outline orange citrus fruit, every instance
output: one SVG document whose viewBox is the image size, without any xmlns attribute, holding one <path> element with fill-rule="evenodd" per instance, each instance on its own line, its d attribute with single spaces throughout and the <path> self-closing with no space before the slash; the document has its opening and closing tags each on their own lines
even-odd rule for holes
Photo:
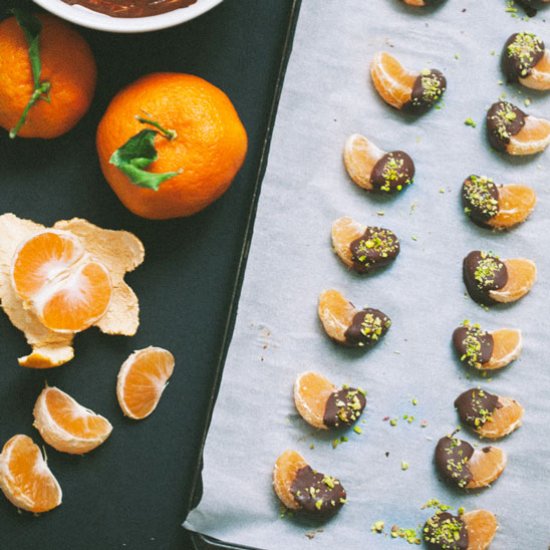
<svg viewBox="0 0 550 550">
<path fill-rule="evenodd" d="M 292 484 L 296 476 L 297 472 L 308 465 L 305 460 L 298 452 L 291 450 L 287 450 L 279 456 L 276 461 L 273 473 L 273 484 L 274 490 L 280 500 L 287 508 L 296 510 L 300 507 L 291 490 Z"/>
<path fill-rule="evenodd" d="M 411 100 L 413 87 L 418 75 L 405 69 L 396 58 L 385 52 L 379 52 L 374 58 L 371 64 L 371 77 L 375 88 L 381 97 L 390 105 L 398 109 L 400 109 Z"/>
<path fill-rule="evenodd" d="M 0 487 L 10 502 L 19 508 L 35 513 L 46 512 L 60 505 L 62 500 L 62 491 L 57 481 L 51 472 L 38 446 L 34 444 L 31 438 L 25 435 L 15 435 L 5 444 L 0 455 Z"/>
<path fill-rule="evenodd" d="M 105 314 L 110 304 L 112 289 L 111 279 L 106 267 L 88 254 L 79 239 L 69 232 L 56 230 L 46 230 L 24 241 L 17 250 L 13 260 L 11 273 L 13 286 L 20 299 L 34 312 L 45 327 L 58 332 L 79 332 L 91 326 Z"/>
<path fill-rule="evenodd" d="M 168 380 L 172 375 L 175 363 L 173 355 L 165 349 L 150 346 L 150 347 L 134 352 L 122 365 L 118 375 L 116 389 L 118 402 L 124 414 L 133 419 L 142 419 L 150 415 L 157 407 Z"/>
<path fill-rule="evenodd" d="M 351 217 L 343 217 L 333 221 L 331 233 L 333 247 L 336 253 L 344 263 L 348 267 L 352 268 L 354 265 L 353 257 L 350 245 L 353 241 L 363 236 L 367 227 L 359 222 L 355 222 Z"/>
<path fill-rule="evenodd" d="M 320 429 L 328 429 L 323 420 L 328 399 L 333 392 L 338 390 L 326 377 L 312 371 L 302 373 L 297 378 L 294 385 L 294 399 L 296 407 L 301 416 L 311 425 Z"/>
<path fill-rule="evenodd" d="M 520 83 L 527 87 L 538 90 L 546 90 L 550 89 L 550 52 L 546 49 L 543 56 L 531 70 L 529 75 L 518 79 Z"/>
<path fill-rule="evenodd" d="M 352 323 L 354 316 L 358 311 L 352 303 L 347 300 L 339 291 L 331 289 L 323 292 L 319 297 L 318 312 L 319 317 L 328 336 L 333 339 L 341 343 L 346 343 L 346 338 L 345 333 Z"/>
<path fill-rule="evenodd" d="M 527 219 L 534 209 L 536 204 L 536 196 L 535 191 L 531 188 L 523 185 L 515 184 L 507 184 L 498 188 L 498 210 L 497 214 L 488 220 L 487 224 L 496 228 L 508 228 L 523 222 Z"/>
<path fill-rule="evenodd" d="M 473 510 L 463 514 L 461 518 L 465 523 L 468 534 L 468 550 L 487 550 L 489 547 L 496 533 L 498 526 L 496 518 L 491 512 L 484 510 Z"/>
<path fill-rule="evenodd" d="M 82 406 L 69 395 L 55 387 L 46 387 L 39 396 L 34 407 L 34 425 L 46 442 L 58 451 L 73 454 L 84 454 L 94 449 L 103 443 L 111 434 L 112 426 L 107 419 Z"/>
<path fill-rule="evenodd" d="M 343 155 L 345 167 L 352 181 L 360 187 L 369 190 L 373 189 L 371 178 L 372 171 L 377 162 L 385 155 L 385 152 L 379 148 L 371 141 L 359 134 L 352 134 L 346 141 Z"/>
<path fill-rule="evenodd" d="M 519 258 L 504 260 L 507 269 L 508 277 L 507 283 L 501 289 L 489 291 L 489 295 L 494 301 L 504 303 L 517 301 L 530 291 L 536 280 L 537 271 L 534 262 L 526 259 Z"/>
<path fill-rule="evenodd" d="M 153 219 L 164 219 L 191 215 L 205 208 L 225 192 L 243 164 L 247 149 L 247 134 L 231 101 L 220 89 L 199 77 L 187 74 L 155 73 L 143 77 L 119 92 L 111 102 L 99 125 L 97 133 L 97 147 L 102 170 L 106 179 L 124 205 L 137 215 Z M 137 185 L 121 169 L 110 162 L 114 153 L 149 125 L 139 121 L 136 117 L 147 118 L 167 131 L 157 134 L 153 142 L 159 157 L 146 169 L 152 173 L 174 173 L 175 175 L 162 183 L 157 190 Z"/>
<path fill-rule="evenodd" d="M 74 127 L 87 111 L 92 101 L 96 83 L 96 64 L 92 53 L 87 43 L 76 30 L 58 18 L 45 14 L 40 14 L 35 16 L 43 26 L 39 36 L 39 50 L 42 70 L 40 81 L 49 83 L 49 101 L 39 100 L 32 106 L 24 123 L 17 135 L 22 137 L 37 138 L 55 138 L 67 132 Z M 0 126 L 8 130 L 13 129 L 17 124 L 34 91 L 34 84 L 29 55 L 29 45 L 22 29 L 14 16 L 0 22 Z"/>
<path fill-rule="evenodd" d="M 481 365 L 481 369 L 499 369 L 506 366 L 519 357 L 522 349 L 522 334 L 520 330 L 516 329 L 499 329 L 490 333 L 493 338 L 493 349 L 490 360 Z"/>
<path fill-rule="evenodd" d="M 466 486 L 469 490 L 488 486 L 500 476 L 504 470 L 507 462 L 506 455 L 503 450 L 497 447 L 490 446 L 480 450 L 476 450 L 468 462 L 467 466 L 472 476 L 472 478 Z"/>
<path fill-rule="evenodd" d="M 495 409 L 491 414 L 489 419 L 476 429 L 476 432 L 482 437 L 490 439 L 499 439 L 509 434 L 521 426 L 524 410 L 522 406 L 516 401 L 507 397 L 499 397 L 499 403 L 500 407 Z"/>
<path fill-rule="evenodd" d="M 529 115 L 525 119 L 525 124 L 521 130 L 516 134 L 511 136 L 506 149 L 509 154 L 514 155 L 531 155 L 543 151 L 550 143 L 550 121 Z"/>
</svg>

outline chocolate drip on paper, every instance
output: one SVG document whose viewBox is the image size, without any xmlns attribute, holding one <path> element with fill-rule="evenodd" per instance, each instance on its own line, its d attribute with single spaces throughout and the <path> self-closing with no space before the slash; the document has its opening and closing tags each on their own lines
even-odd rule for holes
<svg viewBox="0 0 550 550">
<path fill-rule="evenodd" d="M 355 388 L 344 388 L 334 392 L 328 397 L 323 419 L 323 423 L 329 428 L 337 428 L 351 425 L 357 421 L 361 415 L 366 405 L 366 397 L 361 391 Z"/>
<path fill-rule="evenodd" d="M 510 142 L 511 137 L 519 133 L 525 124 L 525 120 L 528 115 L 516 106 L 508 102 L 502 101 L 493 104 L 487 113 L 486 120 L 488 139 L 492 147 L 497 150 L 505 152 L 507 147 Z"/>
<path fill-rule="evenodd" d="M 305 466 L 297 471 L 295 478 L 291 486 L 291 492 L 302 510 L 307 514 L 319 517 L 328 517 L 334 514 L 342 507 L 346 500 L 346 492 L 339 480 L 315 471 L 309 466 Z"/>
<path fill-rule="evenodd" d="M 454 404 L 462 421 L 472 427 L 477 429 L 490 420 L 492 413 L 497 409 L 502 407 L 498 396 L 481 389 L 471 389 L 464 392 L 456 399 Z"/>
<path fill-rule="evenodd" d="M 381 191 L 389 193 L 399 192 L 409 185 L 412 184 L 415 172 L 415 166 L 411 157 L 406 153 L 402 151 L 393 151 L 382 156 L 374 166 L 371 174 L 370 181 L 374 191 Z"/>
<path fill-rule="evenodd" d="M 492 290 L 497 290 L 503 288 L 506 284 L 508 280 L 508 274 L 506 266 L 502 261 L 495 256 L 489 253 L 478 251 L 472 251 L 466 257 L 463 262 L 463 276 L 466 287 L 471 297 L 476 301 L 483 304 L 491 304 L 494 302 L 488 293 Z"/>
</svg>

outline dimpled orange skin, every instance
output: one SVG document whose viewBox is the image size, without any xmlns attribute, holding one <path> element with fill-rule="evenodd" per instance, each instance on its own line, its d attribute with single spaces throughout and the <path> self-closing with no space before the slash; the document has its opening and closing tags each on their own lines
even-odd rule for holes
<svg viewBox="0 0 550 550">
<path fill-rule="evenodd" d="M 53 16 L 40 14 L 36 16 L 43 25 L 39 41 L 42 66 L 41 82 L 47 81 L 51 84 L 50 95 L 50 103 L 40 100 L 32 107 L 25 123 L 17 134 L 20 137 L 49 139 L 58 137 L 72 129 L 87 111 L 92 101 L 95 89 L 97 73 L 96 64 L 91 50 L 87 43 L 73 28 Z M 7 130 L 12 129 L 17 123 L 34 90 L 32 72 L 28 52 L 28 43 L 14 16 L 0 22 L 0 125 Z"/>
<path fill-rule="evenodd" d="M 191 215 L 205 208 L 225 192 L 244 162 L 247 149 L 247 134 L 231 101 L 219 88 L 196 76 L 176 73 L 155 73 L 143 77 L 118 93 L 110 104 L 98 127 L 97 145 L 101 168 L 106 179 L 124 205 L 135 214 L 150 219 L 166 219 Z M 181 173 L 162 183 L 158 191 L 137 186 L 120 170 L 108 162 L 113 153 L 141 130 L 151 127 L 136 120 L 136 115 L 154 120 L 166 129 L 176 131 L 177 137 L 171 141 L 158 134 L 154 140 L 159 158 L 146 169 L 152 172 L 170 172 L 182 169 Z"/>
</svg>

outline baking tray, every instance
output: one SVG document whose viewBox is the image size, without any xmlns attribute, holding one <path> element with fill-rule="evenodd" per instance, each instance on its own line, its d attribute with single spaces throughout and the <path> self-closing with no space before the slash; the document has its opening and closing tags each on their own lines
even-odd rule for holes
<svg viewBox="0 0 550 550">
<path fill-rule="evenodd" d="M 189 549 L 193 544 L 181 525 L 199 487 L 200 454 L 220 377 L 251 233 L 256 201 L 265 164 L 274 116 L 300 0 L 225 0 L 218 8 L 184 26 L 142 35 L 115 35 L 81 29 L 96 55 L 99 71 L 98 89 L 91 110 L 74 130 L 57 140 L 8 140 L 5 131 L 0 131 L 0 179 L 2 187 L 1 212 L 9 212 L 47 224 L 78 215 L 106 228 L 131 230 L 143 240 L 146 250 L 146 262 L 126 278 L 141 299 L 141 326 L 135 338 L 109 337 L 92 330 L 76 337 L 76 360 L 60 368 L 41 371 L 20 368 L 15 359 L 28 350 L 22 334 L 12 326 L 5 315 L 0 313 L 0 360 L 3 371 L 0 386 L 0 442 L 19 432 L 41 440 L 32 426 L 32 407 L 45 382 L 61 387 L 84 404 L 109 418 L 115 427 L 110 440 L 88 456 L 74 457 L 47 448 L 49 464 L 64 490 L 63 506 L 39 517 L 19 512 L 0 496 L 0 548 L 35 549 Z M 195 73 L 221 87 L 233 100 L 249 133 L 250 145 L 246 163 L 228 193 L 207 210 L 191 218 L 161 222 L 144 221 L 128 212 L 118 201 L 102 177 L 95 151 L 95 128 L 110 99 L 121 88 L 147 72 L 174 71 Z M 167 347 L 176 355 L 176 370 L 155 414 L 143 422 L 133 422 L 122 417 L 114 392 L 117 370 L 131 351 L 151 344 Z M 0 0 L 0 13 L 26 2 Z"/>
</svg>

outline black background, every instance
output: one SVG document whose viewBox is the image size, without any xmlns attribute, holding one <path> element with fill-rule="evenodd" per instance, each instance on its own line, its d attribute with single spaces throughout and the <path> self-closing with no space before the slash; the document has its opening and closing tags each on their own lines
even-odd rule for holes
<svg viewBox="0 0 550 550">
<path fill-rule="evenodd" d="M 81 30 L 91 45 L 98 63 L 98 88 L 91 110 L 73 131 L 53 141 L 17 139 L 11 142 L 0 128 L 0 212 L 9 212 L 49 225 L 57 220 L 80 216 L 106 228 L 131 230 L 145 242 L 146 261 L 126 278 L 141 300 L 141 326 L 134 338 L 106 336 L 93 329 L 76 336 L 76 359 L 62 367 L 41 371 L 18 367 L 16 358 L 30 351 L 22 334 L 11 325 L 4 313 L 0 314 L 0 440 L 2 444 L 17 432 L 27 434 L 42 445 L 40 436 L 32 426 L 33 405 L 45 382 L 60 387 L 86 406 L 108 417 L 114 427 L 111 437 L 100 448 L 86 456 L 75 457 L 47 448 L 49 464 L 64 490 L 62 506 L 39 517 L 20 512 L 0 495 L 0 549 L 186 549 L 192 546 L 180 526 L 188 509 L 192 486 L 227 319 L 268 126 L 292 3 L 288 0 L 226 0 L 219 7 L 188 24 L 164 31 L 137 35 L 119 35 Z M 172 71 L 196 73 L 222 88 L 233 101 L 249 133 L 249 152 L 245 166 L 226 195 L 207 210 L 189 219 L 158 222 L 143 220 L 129 213 L 119 202 L 102 177 L 95 152 L 95 128 L 110 99 L 122 87 L 144 74 L 157 71 Z M 116 401 L 115 382 L 120 365 L 133 350 L 154 344 L 171 350 L 176 358 L 175 372 L 155 414 L 138 423 L 124 418 Z M 0 0 L 1 14 L 15 2 Z"/>
</svg>

